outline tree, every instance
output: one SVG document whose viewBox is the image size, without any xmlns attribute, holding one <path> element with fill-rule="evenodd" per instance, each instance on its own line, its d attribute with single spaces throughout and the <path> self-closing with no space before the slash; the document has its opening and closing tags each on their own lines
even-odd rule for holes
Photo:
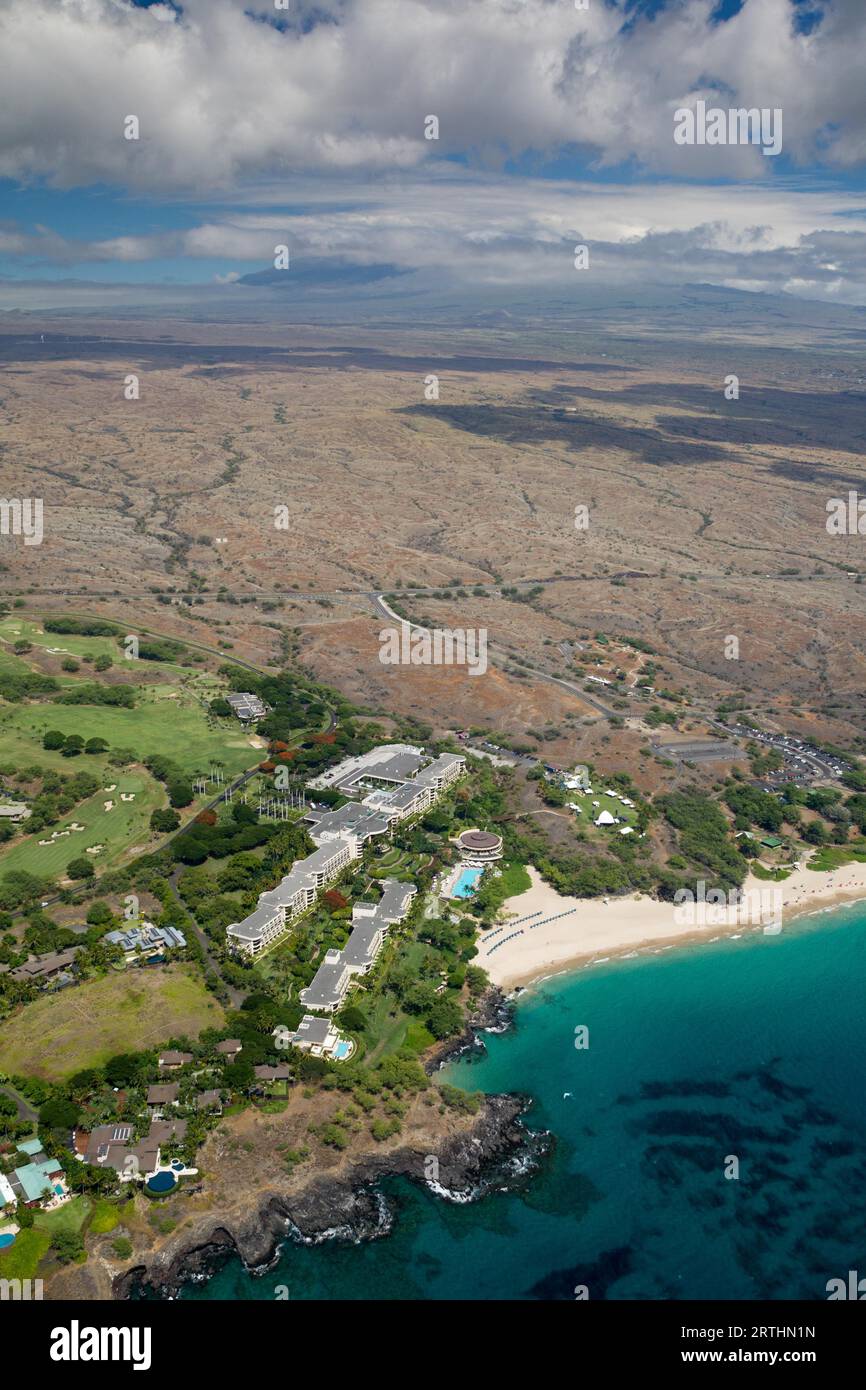
<svg viewBox="0 0 866 1390">
<path fill-rule="evenodd" d="M 50 1129 L 71 1130 L 77 1125 L 80 1115 L 79 1107 L 71 1101 L 60 1097 L 47 1100 L 39 1110 L 39 1124 Z"/>
<path fill-rule="evenodd" d="M 161 832 L 170 832 L 176 830 L 180 824 L 180 818 L 175 811 L 169 808 L 162 808 L 153 811 L 150 818 L 151 829 Z"/>
<path fill-rule="evenodd" d="M 129 1053 L 118 1054 L 108 1060 L 105 1066 L 105 1077 L 109 1085 L 119 1087 L 131 1086 L 139 1082 L 142 1065 L 147 1061 L 146 1054 Z"/>
<path fill-rule="evenodd" d="M 98 672 L 103 672 L 109 669 L 113 666 L 113 661 L 110 655 L 105 653 L 97 656 L 94 662 L 94 670 Z"/>
<path fill-rule="evenodd" d="M 186 780 L 171 780 L 167 786 L 171 807 L 182 808 L 187 806 L 193 801 L 193 788 Z"/>
<path fill-rule="evenodd" d="M 233 712 L 231 707 L 225 699 L 221 697 L 217 697 L 211 701 L 209 707 L 212 714 L 218 717 L 227 717 L 231 716 Z"/>
<path fill-rule="evenodd" d="M 62 751 L 62 757 L 72 757 L 80 755 L 84 748 L 85 742 L 82 736 L 75 734 L 71 734 L 66 739 Z"/>
<path fill-rule="evenodd" d="M 68 863 L 66 872 L 68 877 L 78 880 L 87 880 L 94 877 L 95 872 L 93 864 L 90 859 L 80 855 Z"/>
<path fill-rule="evenodd" d="M 58 730 L 50 730 L 45 733 L 42 740 L 43 748 L 47 750 L 58 750 L 64 747 L 66 740 L 65 734 Z"/>
<path fill-rule="evenodd" d="M 439 997 L 429 1012 L 426 1022 L 431 1033 L 438 1039 L 443 1039 L 459 1032 L 463 1021 L 462 1011 L 456 1002 L 444 997 Z"/>
<path fill-rule="evenodd" d="M 87 923 L 94 926 L 108 926 L 114 919 L 113 914 L 108 904 L 101 900 L 95 900 L 88 909 L 86 916 Z"/>
<path fill-rule="evenodd" d="M 356 1032 L 362 1032 L 365 1030 L 367 1021 L 365 1016 L 361 1009 L 355 1005 L 348 1005 L 341 1011 L 338 1021 L 340 1025 L 349 1031 Z"/>
<path fill-rule="evenodd" d="M 84 1252 L 84 1241 L 80 1232 L 57 1230 L 52 1237 L 52 1246 L 58 1259 L 62 1263 L 68 1263 L 79 1258 Z"/>
<path fill-rule="evenodd" d="M 86 742 L 84 750 L 87 755 L 100 754 L 106 752 L 109 746 L 106 740 L 96 737 L 90 739 Z"/>
</svg>

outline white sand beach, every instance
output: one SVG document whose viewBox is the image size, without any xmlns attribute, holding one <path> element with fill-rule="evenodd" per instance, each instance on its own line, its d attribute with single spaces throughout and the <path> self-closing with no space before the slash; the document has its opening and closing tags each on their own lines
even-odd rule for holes
<svg viewBox="0 0 866 1390">
<path fill-rule="evenodd" d="M 561 896 L 529 865 L 532 886 L 526 892 L 505 901 L 498 925 L 480 935 L 475 963 L 485 970 L 493 983 L 506 991 L 573 965 L 599 963 L 616 956 L 669 949 L 673 946 L 761 930 L 761 922 L 770 918 L 770 913 L 737 921 L 735 911 L 706 912 L 707 921 L 681 920 L 688 916 L 672 904 L 636 894 L 626 897 L 581 899 Z M 804 867 L 793 871 L 789 878 L 780 883 L 765 882 L 750 874 L 743 886 L 751 904 L 781 905 L 782 926 L 797 916 L 866 898 L 866 863 L 850 863 L 830 872 L 816 872 Z"/>
</svg>

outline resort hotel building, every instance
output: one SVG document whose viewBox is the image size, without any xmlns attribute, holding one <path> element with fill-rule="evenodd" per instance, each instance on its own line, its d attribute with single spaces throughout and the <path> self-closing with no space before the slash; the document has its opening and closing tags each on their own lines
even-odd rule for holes
<svg viewBox="0 0 866 1390">
<path fill-rule="evenodd" d="M 389 927 L 403 920 L 417 891 L 414 885 L 391 879 L 384 881 L 382 899 L 375 903 L 361 902 L 353 906 L 352 931 L 343 950 L 329 950 L 309 986 L 300 992 L 300 1001 L 305 1007 L 329 1013 L 339 1007 L 354 976 L 368 974 L 383 944 Z"/>
<path fill-rule="evenodd" d="M 292 920 L 314 903 L 320 891 L 352 862 L 360 858 L 366 843 L 372 838 L 390 833 L 400 822 L 427 809 L 465 769 L 465 757 L 446 753 L 429 762 L 421 750 L 407 745 L 382 745 L 359 757 L 348 759 L 308 784 L 311 790 L 327 787 L 353 799 L 336 810 L 310 809 L 303 818 L 317 849 L 296 863 L 276 887 L 261 894 L 256 908 L 246 919 L 227 928 L 229 946 L 255 957 L 289 930 Z"/>
<path fill-rule="evenodd" d="M 503 838 L 495 833 L 474 829 L 463 831 L 456 840 L 464 863 L 476 866 L 485 866 L 502 858 L 503 850 Z"/>
</svg>

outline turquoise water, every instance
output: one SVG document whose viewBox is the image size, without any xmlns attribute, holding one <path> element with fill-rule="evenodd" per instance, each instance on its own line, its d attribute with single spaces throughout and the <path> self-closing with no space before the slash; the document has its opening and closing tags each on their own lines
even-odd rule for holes
<svg viewBox="0 0 866 1390">
<path fill-rule="evenodd" d="M 447 1079 L 476 1089 L 525 1091 L 535 1099 L 529 1123 L 552 1130 L 559 1140 L 550 1158 L 521 1191 L 495 1192 L 467 1206 L 444 1202 L 400 1179 L 381 1185 L 396 1218 L 389 1237 L 357 1246 L 328 1242 L 310 1249 L 287 1242 L 277 1266 L 263 1277 L 252 1277 L 233 1259 L 209 1282 L 183 1292 L 189 1298 L 474 1299 L 572 1299 L 576 1285 L 587 1285 L 590 1298 L 824 1298 L 827 1279 L 864 1267 L 866 1256 L 866 1127 L 864 969 L 866 962 L 866 911 L 860 908 L 814 919 L 774 938 L 752 933 L 742 940 L 616 963 L 552 980 L 522 996 L 512 1032 L 486 1038 L 487 1056 L 453 1064 Z M 589 1028 L 589 1049 L 575 1049 L 575 1027 Z M 723 1177 L 732 1157 L 739 1160 L 739 1179 Z"/>
<path fill-rule="evenodd" d="M 348 1057 L 352 1051 L 352 1047 L 350 1043 L 345 1041 L 341 1041 L 335 1046 L 334 1053 L 335 1060 L 342 1060 Z"/>
<path fill-rule="evenodd" d="M 9 1247 L 15 1240 L 15 1233 L 4 1233 L 0 1235 L 0 1249 Z"/>
<path fill-rule="evenodd" d="M 451 898 L 467 898 L 473 896 L 484 869 L 478 868 L 469 868 L 462 871 L 451 893 Z"/>
</svg>

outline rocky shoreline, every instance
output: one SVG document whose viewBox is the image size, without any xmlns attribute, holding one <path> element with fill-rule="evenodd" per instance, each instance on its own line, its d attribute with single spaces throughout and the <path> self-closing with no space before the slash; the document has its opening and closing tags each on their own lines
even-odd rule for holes
<svg viewBox="0 0 866 1390">
<path fill-rule="evenodd" d="M 550 1136 L 529 1131 L 519 1120 L 528 1107 L 527 1099 L 513 1095 L 489 1096 L 474 1125 L 442 1146 L 438 1153 L 422 1153 L 416 1148 L 403 1148 L 389 1154 L 366 1156 L 339 1176 L 315 1179 L 295 1194 L 262 1194 L 262 1200 L 241 1218 L 228 1220 L 216 1213 L 199 1222 L 178 1241 L 169 1240 L 144 1263 L 131 1266 L 113 1280 L 110 1297 L 124 1299 L 142 1291 L 164 1297 L 176 1296 L 188 1280 L 209 1276 L 226 1257 L 236 1253 L 250 1272 L 265 1271 L 275 1260 L 287 1238 L 312 1243 L 334 1238 L 357 1242 L 387 1235 L 393 1216 L 376 1185 L 382 1177 L 402 1175 L 425 1183 L 444 1200 L 473 1201 L 490 1189 L 519 1181 L 536 1167 L 550 1147 Z"/>
<path fill-rule="evenodd" d="M 473 1049 L 484 1047 L 480 1033 L 503 1033 L 513 1025 L 514 1013 L 513 1001 L 509 1000 L 497 986 L 490 986 L 480 998 L 473 1012 L 468 1015 L 464 1031 L 455 1038 L 447 1040 L 431 1053 L 425 1063 L 425 1070 L 431 1074 Z"/>
<path fill-rule="evenodd" d="M 443 1200 L 462 1203 L 477 1200 L 488 1191 L 519 1186 L 539 1165 L 554 1143 L 551 1134 L 530 1129 L 521 1121 L 531 1102 L 527 1097 L 507 1094 L 486 1096 L 477 1114 L 429 1104 L 419 1095 L 393 1144 L 342 1155 L 321 1147 L 304 1168 L 289 1173 L 279 1155 L 285 1147 L 296 1148 L 321 1114 L 314 1109 L 324 1099 L 295 1096 L 293 1113 L 278 1117 L 247 1111 L 213 1131 L 200 1156 L 203 1172 L 210 1175 L 192 1198 L 177 1197 L 177 1206 L 167 1211 L 178 1227 L 156 1236 L 140 1212 L 127 1233 L 119 1229 L 95 1243 L 85 1264 L 66 1266 L 47 1282 L 46 1298 L 59 1300 L 126 1299 L 139 1295 L 175 1298 L 188 1282 L 207 1279 L 228 1259 L 236 1255 L 250 1273 L 263 1273 L 275 1263 L 286 1240 L 315 1244 L 331 1239 L 357 1243 L 387 1236 L 395 1214 L 379 1185 L 383 1178 L 399 1176 L 421 1183 Z M 462 1034 L 428 1053 L 424 1067 L 430 1075 L 472 1047 L 483 1047 L 479 1032 L 503 1032 L 513 1023 L 513 1006 L 497 988 L 488 989 L 479 1001 Z M 118 1259 L 111 1243 L 124 1232 L 133 1238 L 134 1252 L 125 1262 Z"/>
</svg>

